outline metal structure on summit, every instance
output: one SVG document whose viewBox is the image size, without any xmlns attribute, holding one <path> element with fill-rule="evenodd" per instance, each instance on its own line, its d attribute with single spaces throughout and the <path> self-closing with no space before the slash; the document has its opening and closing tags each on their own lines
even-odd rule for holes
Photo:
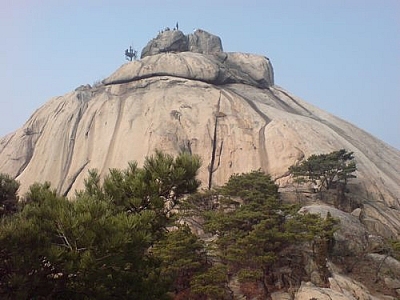
<svg viewBox="0 0 400 300">
<path fill-rule="evenodd" d="M 125 51 L 125 56 L 126 60 L 133 61 L 131 60 L 136 60 L 137 58 L 137 50 L 134 50 L 131 45 L 128 50 L 127 48 Z"/>
</svg>

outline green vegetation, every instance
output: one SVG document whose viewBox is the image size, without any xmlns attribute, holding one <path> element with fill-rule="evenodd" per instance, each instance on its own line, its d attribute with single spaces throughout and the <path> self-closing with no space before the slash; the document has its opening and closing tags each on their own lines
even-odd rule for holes
<svg viewBox="0 0 400 300">
<path fill-rule="evenodd" d="M 300 182 L 309 181 L 317 185 L 318 184 L 324 189 L 328 190 L 336 187 L 338 183 L 343 183 L 345 188 L 349 178 L 355 178 L 354 172 L 356 171 L 356 164 L 354 160 L 353 152 L 348 152 L 344 149 L 343 149 L 326 154 L 312 155 L 300 164 L 296 166 L 291 166 L 289 169 L 290 173 Z"/>
<path fill-rule="evenodd" d="M 124 170 L 112 169 L 103 181 L 95 170 L 90 171 L 83 190 L 76 193 L 74 200 L 59 196 L 48 183 L 32 185 L 20 210 L 6 208 L 14 213 L 2 214 L 0 221 L 0 298 L 7 299 L 231 299 L 232 293 L 228 284 L 232 279 L 237 279 L 243 293 L 249 295 L 258 287 L 262 295 L 270 295 L 277 279 L 276 269 L 289 264 L 298 279 L 285 278 L 289 284 L 297 285 L 306 275 L 300 251 L 309 251 L 319 266 L 321 278 L 326 278 L 326 263 L 336 222 L 329 215 L 325 220 L 315 215 L 297 213 L 299 207 L 282 203 L 279 198 L 278 188 L 269 176 L 260 171 L 233 175 L 225 185 L 219 189 L 196 194 L 200 182 L 195 178 L 201 163 L 199 157 L 183 153 L 175 158 L 158 151 L 146 159 L 141 169 L 133 162 Z M 0 188 L 2 208 L 10 200 L 15 204 L 18 184 L 8 177 L 3 175 Z M 210 240 L 204 241 L 192 233 L 184 221 L 189 216 L 202 220 L 204 229 L 214 237 Z M 191 196 L 183 202 L 185 195 Z M 186 214 L 176 213 L 183 210 Z"/>
<path fill-rule="evenodd" d="M 389 240 L 388 245 L 389 243 L 388 249 L 389 247 L 389 254 L 395 258 L 400 261 L 400 240 Z"/>
<path fill-rule="evenodd" d="M 0 174 L 0 216 L 8 215 L 16 212 L 17 210 L 18 197 L 17 196 L 17 191 L 19 187 L 19 183 L 7 174 Z"/>
<path fill-rule="evenodd" d="M 159 266 L 158 275 L 165 279 L 165 282 L 170 291 L 174 291 L 174 295 L 170 294 L 171 296 L 175 296 L 179 295 L 182 299 L 187 299 L 190 293 L 188 293 L 191 286 L 191 280 L 195 274 L 201 274 L 207 267 L 207 258 L 204 244 L 198 237 L 193 234 L 187 225 L 179 225 L 177 229 L 167 233 L 164 238 L 157 242 L 152 250 L 155 256 L 159 261 Z"/>
<path fill-rule="evenodd" d="M 357 177 L 354 174 L 357 169 L 354 159 L 353 152 L 349 152 L 343 149 L 326 154 L 311 155 L 308 159 L 297 165 L 292 166 L 288 169 L 297 183 L 312 183 L 315 192 L 317 192 L 320 199 L 328 200 L 333 200 L 332 204 L 337 208 L 346 211 L 351 211 L 360 206 L 360 203 L 346 197 L 348 190 L 347 186 L 349 179 Z M 334 195 L 330 190 L 335 190 L 335 197 L 331 197 Z"/>
<path fill-rule="evenodd" d="M 20 213 L 14 214 L 12 218 L 2 218 L 0 230 L 0 242 L 2 246 L 0 254 L 0 298 L 8 299 L 168 299 L 168 293 L 172 286 L 170 277 L 177 277 L 176 268 L 165 264 L 170 258 L 166 251 L 157 251 L 159 244 L 169 244 L 173 247 L 178 236 L 189 235 L 187 228 L 168 233 L 167 227 L 174 224 L 170 212 L 165 209 L 165 203 L 170 201 L 169 208 L 177 204 L 184 193 L 193 193 L 199 184 L 195 177 L 200 164 L 199 157 L 182 154 L 175 158 L 157 151 L 154 156 L 147 158 L 143 168 L 138 168 L 134 162 L 124 171 L 112 170 L 101 185 L 97 171 L 91 171 L 84 190 L 78 193 L 74 202 L 55 194 L 48 183 L 32 185 L 27 195 L 27 201 Z M 177 246 L 191 250 L 202 246 L 193 242 L 193 237 L 189 236 Z M 196 268 L 198 264 L 189 257 L 175 263 L 187 264 L 186 271 Z"/>
<path fill-rule="evenodd" d="M 260 285 L 266 298 L 273 290 L 274 272 L 275 266 L 284 265 L 290 261 L 292 265 L 295 260 L 288 251 L 307 242 L 316 243 L 322 241 L 326 244 L 326 250 L 332 238 L 335 222 L 332 218 L 322 219 L 315 215 L 304 215 L 296 213 L 299 207 L 280 203 L 278 191 L 278 186 L 274 184 L 269 175 L 266 175 L 260 171 L 238 175 L 233 175 L 225 186 L 220 189 L 219 193 L 227 197 L 218 210 L 204 212 L 205 229 L 218 237 L 215 243 L 217 256 L 216 261 L 225 266 L 227 271 L 226 275 L 237 276 L 240 283 L 251 283 Z M 326 260 L 328 256 L 328 251 L 321 251 L 320 247 L 315 247 L 315 256 L 324 256 L 321 264 L 321 268 L 325 267 L 324 272 L 326 272 Z M 303 267 L 298 265 L 299 270 Z"/>
</svg>

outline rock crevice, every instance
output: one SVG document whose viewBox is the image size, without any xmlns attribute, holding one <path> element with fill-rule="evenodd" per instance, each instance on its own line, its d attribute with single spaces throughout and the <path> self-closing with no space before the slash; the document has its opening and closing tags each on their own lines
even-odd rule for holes
<svg viewBox="0 0 400 300">
<path fill-rule="evenodd" d="M 258 55 L 239 53 L 223 53 L 228 59 L 222 59 L 220 55 L 206 55 L 198 53 L 188 52 L 181 52 L 177 53 L 162 53 L 146 57 L 139 61 L 133 61 L 125 64 L 118 69 L 114 74 L 103 80 L 103 84 L 107 85 L 127 83 L 153 77 L 168 76 L 200 81 L 216 85 L 222 85 L 234 83 L 246 84 L 260 88 L 265 89 L 273 85 L 274 82 L 272 65 L 266 57 Z M 240 67 L 243 61 L 246 61 L 246 67 Z"/>
<path fill-rule="evenodd" d="M 73 195 L 75 190 L 83 189 L 83 183 L 89 169 L 98 169 L 101 176 L 105 176 L 110 168 L 125 168 L 129 161 L 137 161 L 139 165 L 157 148 L 174 155 L 183 149 L 188 150 L 202 158 L 203 164 L 198 175 L 204 187 L 222 185 L 234 174 L 260 169 L 271 175 L 282 188 L 290 181 L 287 171 L 290 166 L 314 154 L 327 153 L 341 149 L 354 152 L 358 170 L 351 187 L 364 204 L 364 222 L 368 228 L 389 237 L 398 237 L 400 230 L 400 211 L 398 195 L 400 195 L 400 152 L 353 125 L 311 105 L 274 84 L 272 64 L 265 56 L 241 53 L 223 52 L 219 39 L 200 31 L 188 37 L 176 31 L 163 32 L 145 52 L 142 59 L 125 64 L 103 81 L 104 85 L 93 87 L 83 86 L 61 97 L 53 98 L 35 112 L 23 127 L 13 134 L 0 138 L 0 171 L 15 177 L 21 182 L 21 196 L 26 192 L 32 183 L 48 181 L 62 194 Z M 219 104 L 216 110 L 216 98 Z"/>
<path fill-rule="evenodd" d="M 222 52 L 222 44 L 220 38 L 201 29 L 197 29 L 191 34 L 185 35 L 181 30 L 166 30 L 161 32 L 144 47 L 141 53 L 141 58 L 162 53 L 177 52 L 187 52 L 187 51 L 204 54 L 209 54 Z"/>
<path fill-rule="evenodd" d="M 169 76 L 201 81 L 217 85 L 222 85 L 232 83 L 238 83 L 247 84 L 261 88 L 268 88 L 274 84 L 273 68 L 268 58 L 258 55 L 243 53 L 229 53 L 223 52 L 222 44 L 220 38 L 198 28 L 193 34 L 185 35 L 180 30 L 169 30 L 159 33 L 157 37 L 153 39 L 142 49 L 141 60 L 131 62 L 124 65 L 109 77 L 101 82 L 106 85 L 117 84 L 121 84 L 157 76 Z"/>
</svg>

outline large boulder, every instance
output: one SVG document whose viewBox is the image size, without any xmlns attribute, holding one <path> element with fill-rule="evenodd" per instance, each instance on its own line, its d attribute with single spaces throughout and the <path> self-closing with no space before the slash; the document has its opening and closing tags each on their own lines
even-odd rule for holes
<svg viewBox="0 0 400 300">
<path fill-rule="evenodd" d="M 160 32 L 157 37 L 148 42 L 148 43 L 142 50 L 141 54 L 141 58 L 162 53 L 173 52 L 181 52 L 188 51 L 189 49 L 188 36 L 184 35 L 182 31 L 176 30 L 165 30 L 167 31 Z"/>
<path fill-rule="evenodd" d="M 223 51 L 221 39 L 217 36 L 198 28 L 193 34 L 185 35 L 180 31 L 175 29 L 171 31 L 168 27 L 167 30 L 162 31 L 143 48 L 141 54 L 141 58 L 162 53 L 175 52 L 173 53 L 190 51 L 194 53 L 209 54 L 215 54 Z"/>
<path fill-rule="evenodd" d="M 340 255 L 344 256 L 349 255 L 361 255 L 369 249 L 368 233 L 365 227 L 358 218 L 348 213 L 342 211 L 330 206 L 324 205 L 310 205 L 306 206 L 303 206 L 298 213 L 307 214 L 316 214 L 325 219 L 328 213 L 334 218 L 339 221 L 338 225 L 338 229 L 334 234 L 335 241 L 333 250 L 335 255 Z"/>
<path fill-rule="evenodd" d="M 217 36 L 207 32 L 201 29 L 197 29 L 193 34 L 188 34 L 189 46 L 189 51 L 198 53 L 207 54 L 211 54 L 215 53 L 222 52 L 223 50 L 221 39 Z"/>
<path fill-rule="evenodd" d="M 378 294 L 380 295 L 373 295 L 369 291 L 367 287 L 361 283 L 346 276 L 335 273 L 329 279 L 329 285 L 331 290 L 344 294 L 348 299 L 367 300 L 383 300 L 381 299 L 390 300 L 395 300 L 393 296 Z"/>
<path fill-rule="evenodd" d="M 318 287 L 309 282 L 307 283 L 303 283 L 299 289 L 296 293 L 294 299 L 297 300 L 309 300 L 313 299 L 324 300 L 356 300 L 356 298 L 352 297 L 341 292 L 340 292 L 327 288 Z"/>
<path fill-rule="evenodd" d="M 335 274 L 329 278 L 329 288 L 325 288 L 316 286 L 309 282 L 304 282 L 295 294 L 294 300 L 309 300 L 311 299 L 326 300 L 395 300 L 395 298 L 391 296 L 383 295 L 376 296 L 369 293 L 367 288 L 362 284 L 348 277 L 337 274 Z"/>
<path fill-rule="evenodd" d="M 374 264 L 370 265 L 374 269 L 375 277 L 375 281 L 380 281 L 384 283 L 388 290 L 394 290 L 400 298 L 400 262 L 394 258 L 390 256 L 376 253 L 369 253 L 366 258 L 370 259 Z"/>
<path fill-rule="evenodd" d="M 382 199 L 382 198 L 378 201 L 372 201 L 368 199 L 368 201 L 364 201 L 363 206 L 363 214 L 361 218 L 363 224 L 365 224 L 369 231 L 376 233 L 388 239 L 392 239 L 400 235 L 400 224 L 399 211 L 398 204 L 400 199 L 397 197 L 390 199 Z M 393 235 L 393 232 L 397 232 L 397 234 Z"/>
<path fill-rule="evenodd" d="M 264 56 L 257 55 L 245 53 L 241 53 L 237 52 L 231 53 L 222 52 L 220 53 L 216 53 L 215 56 L 226 69 L 230 70 L 231 73 L 235 75 L 234 77 L 242 79 L 242 83 L 253 85 L 261 88 L 265 88 L 274 85 L 274 78 L 273 69 L 269 59 Z"/>
<path fill-rule="evenodd" d="M 205 82 L 216 85 L 222 85 L 230 83 L 241 83 L 254 86 L 260 88 L 267 88 L 273 85 L 273 69 L 271 63 L 266 57 L 252 54 L 234 53 L 221 53 L 218 55 L 203 55 L 198 53 L 186 52 L 174 53 L 159 54 L 146 57 L 139 61 L 133 61 L 125 64 L 109 77 L 102 82 L 107 85 L 125 83 L 151 77 L 162 76 L 170 76 L 177 77 Z"/>
</svg>

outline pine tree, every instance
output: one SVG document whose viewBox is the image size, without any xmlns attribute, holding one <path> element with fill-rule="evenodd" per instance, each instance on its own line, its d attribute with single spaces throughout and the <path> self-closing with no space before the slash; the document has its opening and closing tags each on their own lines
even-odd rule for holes
<svg viewBox="0 0 400 300">
<path fill-rule="evenodd" d="M 14 179 L 9 175 L 0 173 L 0 216 L 8 215 L 16 212 L 17 210 L 18 202 L 17 191 L 19 187 L 19 182 Z"/>
<path fill-rule="evenodd" d="M 200 166 L 198 157 L 183 154 L 175 158 L 157 152 L 155 158 L 147 158 L 144 168 L 139 168 L 135 162 L 131 163 L 126 170 L 112 169 L 102 183 L 96 171 L 91 171 L 85 183 L 86 189 L 77 193 L 75 199 L 71 200 L 57 195 L 48 183 L 32 185 L 26 196 L 26 203 L 20 212 L 9 218 L 1 219 L 0 240 L 2 247 L 0 254 L 0 298 L 8 299 L 168 299 L 169 282 L 161 273 L 170 271 L 179 278 L 163 261 L 168 259 L 168 255 L 155 256 L 152 250 L 156 244 L 165 242 L 171 251 L 179 249 L 180 256 L 189 255 L 188 260 L 182 260 L 190 271 L 197 268 L 198 262 L 190 262 L 189 252 L 185 252 L 185 247 L 202 247 L 186 230 L 168 234 L 167 227 L 174 224 L 164 207 L 170 197 L 176 204 L 185 192 L 195 191 L 199 184 L 195 177 Z M 182 246 L 174 246 L 180 237 L 184 237 Z M 172 191 L 177 191 L 173 196 L 168 196 Z"/>
<path fill-rule="evenodd" d="M 202 272 L 208 267 L 204 244 L 198 237 L 193 234 L 187 225 L 180 225 L 178 228 L 168 232 L 164 238 L 156 243 L 152 250 L 156 258 L 161 262 L 160 267 L 160 276 L 167 279 L 171 292 L 175 297 L 184 292 L 190 289 L 190 282 L 193 276 Z"/>
<path fill-rule="evenodd" d="M 243 287 L 249 284 L 254 284 L 263 288 L 263 297 L 268 297 L 271 292 L 270 285 L 273 285 L 274 277 L 273 272 L 275 265 L 279 265 L 282 258 L 281 253 L 292 246 L 301 244 L 306 241 L 315 241 L 329 237 L 333 232 L 329 218 L 326 222 L 317 216 L 302 215 L 297 213 L 298 207 L 284 204 L 279 199 L 278 189 L 269 176 L 259 171 L 255 171 L 245 174 L 233 175 L 227 183 L 220 190 L 225 196 L 231 198 L 238 205 L 222 205 L 217 209 L 203 213 L 205 220 L 205 229 L 216 236 L 215 244 L 217 251 L 217 260 L 227 267 L 231 276 L 237 276 Z M 321 251 L 321 255 L 327 255 Z"/>
<path fill-rule="evenodd" d="M 353 152 L 349 152 L 343 149 L 326 154 L 312 155 L 309 158 L 298 165 L 289 167 L 289 171 L 298 181 L 310 181 L 316 184 L 319 180 L 322 188 L 328 190 L 336 186 L 337 183 L 343 183 L 345 189 L 349 178 L 355 178 L 354 172 L 357 170 L 354 160 Z"/>
</svg>

